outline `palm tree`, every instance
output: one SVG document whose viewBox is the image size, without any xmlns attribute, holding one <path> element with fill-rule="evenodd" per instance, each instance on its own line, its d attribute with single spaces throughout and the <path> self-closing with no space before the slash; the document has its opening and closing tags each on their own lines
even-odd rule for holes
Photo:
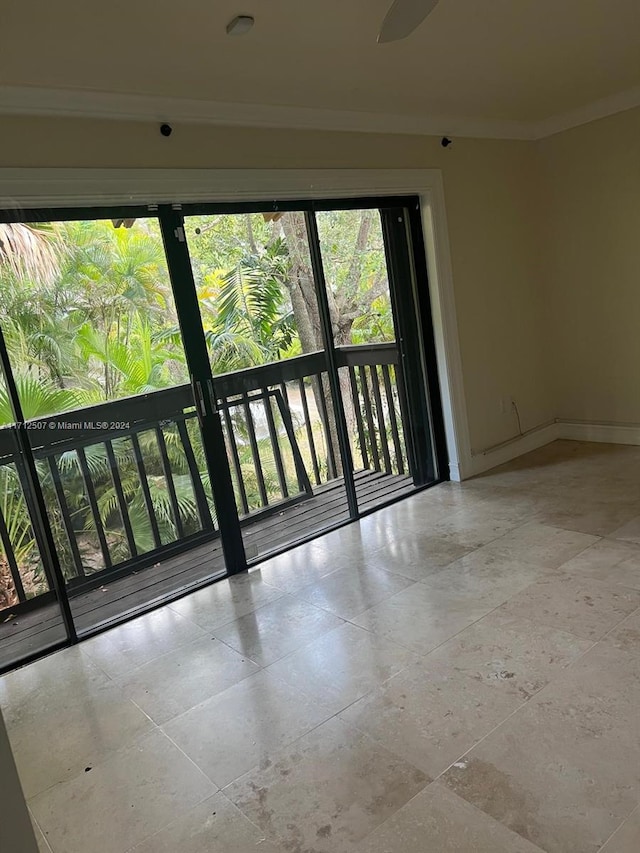
<svg viewBox="0 0 640 853">
<path fill-rule="evenodd" d="M 205 277 L 205 287 L 200 289 L 199 296 L 205 322 L 210 327 L 206 332 L 215 354 L 235 352 L 236 356 L 244 356 L 248 361 L 226 369 L 237 369 L 267 362 L 279 358 L 292 344 L 296 331 L 289 297 L 285 284 L 288 275 L 290 263 L 286 247 L 282 240 L 276 239 L 266 246 L 247 253 L 229 270 L 220 276 L 215 272 Z"/>
<path fill-rule="evenodd" d="M 0 225 L 0 308 L 3 314 L 2 325 L 4 336 L 15 367 L 21 372 L 35 373 L 40 379 L 53 381 L 60 389 L 65 387 L 64 374 L 72 353 L 73 329 L 68 328 L 68 299 L 60 288 L 61 272 L 68 252 L 62 239 L 60 225 L 47 223 L 35 225 L 14 223 Z"/>
<path fill-rule="evenodd" d="M 0 223 L 0 266 L 6 266 L 11 274 L 19 281 L 31 280 L 49 283 L 55 279 L 59 272 L 59 266 L 61 247 L 53 227 L 48 224 L 30 225 L 22 223 Z"/>
<path fill-rule="evenodd" d="M 15 380 L 23 414 L 26 420 L 43 417 L 55 412 L 63 412 L 79 407 L 86 402 L 78 391 L 71 389 L 61 389 L 49 382 L 41 380 L 27 374 L 17 374 Z M 0 425 L 10 424 L 13 420 L 12 409 L 6 388 L 0 386 Z"/>
<path fill-rule="evenodd" d="M 109 336 L 86 323 L 77 331 L 76 344 L 80 358 L 94 387 L 100 387 L 95 397 L 104 400 L 111 400 L 117 397 L 148 393 L 189 379 L 180 349 L 172 346 L 172 342 L 164 335 L 155 336 L 147 318 L 135 314 L 129 324 L 127 342 L 120 341 L 113 332 Z M 87 369 L 92 361 L 98 364 L 100 372 L 100 383 L 96 370 Z"/>
</svg>

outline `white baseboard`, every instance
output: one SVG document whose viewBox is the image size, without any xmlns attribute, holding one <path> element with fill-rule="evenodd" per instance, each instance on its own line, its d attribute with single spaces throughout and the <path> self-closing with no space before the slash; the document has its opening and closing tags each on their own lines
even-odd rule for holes
<svg viewBox="0 0 640 853">
<path fill-rule="evenodd" d="M 462 474 L 462 466 L 458 463 L 453 463 L 449 462 L 449 476 L 450 480 L 455 482 L 459 482 L 464 478 Z"/>
<path fill-rule="evenodd" d="M 579 441 L 634 445 L 640 445 L 640 425 L 630 424 L 612 424 L 577 421 L 558 421 L 556 425 L 559 431 L 558 438 Z"/>
<path fill-rule="evenodd" d="M 558 431 L 558 424 L 552 423 L 541 427 L 511 441 L 497 447 L 472 456 L 470 466 L 465 466 L 464 474 L 465 478 L 477 475 L 497 466 L 510 461 L 522 455 L 537 449 L 559 438 Z M 466 471 L 467 467 L 471 470 Z"/>
<path fill-rule="evenodd" d="M 562 420 L 539 428 L 504 444 L 473 456 L 463 465 L 451 466 L 451 480 L 463 480 L 477 475 L 539 448 L 558 439 L 588 442 L 596 442 L 629 445 L 640 445 L 640 425 L 632 424 L 612 424 L 578 421 L 566 421 Z"/>
</svg>

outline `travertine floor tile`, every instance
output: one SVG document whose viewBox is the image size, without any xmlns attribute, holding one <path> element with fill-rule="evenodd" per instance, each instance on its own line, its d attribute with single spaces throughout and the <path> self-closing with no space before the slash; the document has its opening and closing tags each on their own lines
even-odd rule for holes
<svg viewBox="0 0 640 853">
<path fill-rule="evenodd" d="M 320 544 L 323 539 L 303 545 L 260 563 L 258 568 L 251 571 L 259 575 L 263 582 L 275 587 L 283 592 L 292 593 L 305 586 L 319 580 L 343 565 L 336 563 L 335 555 L 330 554 L 328 550 Z"/>
<path fill-rule="evenodd" d="M 470 552 L 471 548 L 459 544 L 443 537 L 422 535 L 418 542 L 409 531 L 379 550 L 369 558 L 368 564 L 416 581 L 421 580 Z"/>
<path fill-rule="evenodd" d="M 153 728 L 153 722 L 112 682 L 108 681 L 91 691 L 90 695 L 74 694 L 72 681 L 65 703 L 58 699 L 50 704 L 45 700 L 37 709 L 29 707 L 25 722 L 12 722 L 9 729 L 10 739 L 19 774 L 26 797 L 32 797 L 63 781 L 71 779 L 86 768 L 104 760 L 116 750 L 133 742 Z M 44 698 L 44 694 L 38 690 L 39 695 Z"/>
<path fill-rule="evenodd" d="M 398 574 L 394 574 L 372 566 L 353 566 L 348 568 L 337 570 L 316 583 L 302 588 L 296 595 L 301 598 L 344 619 L 350 619 L 412 584 L 412 581 Z"/>
<path fill-rule="evenodd" d="M 640 806 L 634 812 L 618 829 L 604 846 L 601 850 L 601 853 L 636 853 L 640 848 Z"/>
<path fill-rule="evenodd" d="M 425 536 L 429 540 L 433 538 L 451 542 L 469 549 L 475 549 L 499 538 L 516 528 L 522 523 L 522 518 L 518 512 L 515 517 L 500 517 L 500 514 L 488 509 L 478 508 L 476 509 L 461 509 L 453 510 L 447 517 L 429 525 L 427 529 L 422 526 L 416 530 L 414 526 L 410 531 L 415 541 L 421 545 L 429 543 L 423 541 Z"/>
<path fill-rule="evenodd" d="M 215 792 L 215 786 L 193 763 L 160 732 L 156 730 L 131 746 L 115 753 L 105 761 L 67 782 L 59 784 L 32 800 L 30 804 L 36 818 L 55 853 L 87 853 L 94 850 L 103 853 L 124 853 L 137 843 Z"/>
<path fill-rule="evenodd" d="M 174 651 L 133 670 L 126 676 L 116 681 L 126 696 L 132 700 L 158 725 L 162 724 L 248 677 L 259 670 L 259 666 L 223 643 L 210 637 L 181 647 Z"/>
<path fill-rule="evenodd" d="M 637 516 L 622 525 L 610 534 L 612 538 L 631 542 L 640 545 L 640 515 Z"/>
<path fill-rule="evenodd" d="M 342 719 L 364 731 L 389 749 L 421 769 L 432 778 L 436 777 L 513 712 L 522 702 L 521 698 L 492 690 L 481 682 L 458 672 L 451 673 L 447 666 L 430 665 L 428 656 L 424 661 L 408 667 L 377 690 L 358 701 L 340 714 Z"/>
<path fill-rule="evenodd" d="M 343 527 L 329 533 L 316 542 L 317 546 L 322 548 L 337 568 L 347 567 L 353 561 L 360 561 L 370 556 L 382 547 L 387 545 L 402 534 L 395 522 L 373 513 L 357 522 Z"/>
<path fill-rule="evenodd" d="M 409 587 L 351 620 L 358 625 L 393 640 L 419 654 L 425 654 L 490 611 L 494 605 L 485 602 L 481 596 L 446 593 L 432 589 L 421 583 Z"/>
<path fill-rule="evenodd" d="M 261 769 L 249 773 L 225 789 L 224 793 L 272 840 L 280 840 L 285 850 L 315 853 L 345 853 L 418 793 L 430 781 L 422 772 L 378 745 L 365 735 L 334 718 L 276 755 Z"/>
<path fill-rule="evenodd" d="M 632 588 L 640 589 L 640 546 L 625 542 L 610 539 L 606 539 L 596 543 L 565 563 L 560 566 L 560 571 L 577 576 L 589 577 L 611 584 L 619 584 Z"/>
<path fill-rule="evenodd" d="M 621 622 L 609 633 L 602 639 L 601 644 L 605 646 L 612 646 L 621 651 L 631 652 L 636 654 L 640 653 L 640 608 L 627 618 Z"/>
<path fill-rule="evenodd" d="M 52 853 L 51 849 L 45 837 L 32 815 L 32 823 L 37 844 L 38 848 L 38 853 Z"/>
<path fill-rule="evenodd" d="M 545 571 L 521 559 L 498 555 L 481 548 L 458 560 L 446 567 L 423 578 L 422 582 L 432 589 L 446 593 L 482 596 L 483 600 L 497 607 L 544 575 Z"/>
<path fill-rule="evenodd" d="M 404 647 L 355 625 L 345 624 L 270 666 L 266 670 L 317 699 L 336 713 L 378 686 L 413 662 L 417 657 Z"/>
<path fill-rule="evenodd" d="M 132 668 L 140 666 L 185 644 L 206 636 L 206 632 L 188 619 L 184 618 L 170 608 L 166 607 L 144 615 L 83 642 L 82 649 L 94 662 L 110 676 L 114 678 L 127 674 Z"/>
<path fill-rule="evenodd" d="M 134 848 L 131 853 L 216 853 L 249 853 L 254 850 L 258 853 L 283 853 L 283 851 L 267 840 L 261 830 L 247 819 L 221 792 L 204 801 Z"/>
<path fill-rule="evenodd" d="M 342 624 L 343 620 L 294 596 L 287 595 L 216 630 L 216 637 L 236 650 L 262 666 L 266 666 L 307 643 L 319 637 Z"/>
<path fill-rule="evenodd" d="M 519 559 L 541 568 L 550 569 L 556 568 L 569 559 L 598 541 L 597 537 L 578 532 L 566 530 L 535 522 L 530 522 L 522 525 L 491 543 L 484 549 L 486 554 L 492 552 L 497 555 L 514 559 Z"/>
<path fill-rule="evenodd" d="M 535 623 L 531 620 L 508 616 L 498 611 L 493 611 L 427 655 L 423 660 L 426 666 L 436 663 L 447 668 L 451 674 L 463 673 L 497 691 L 509 694 L 523 702 L 529 699 L 551 681 L 564 678 L 564 669 L 593 646 L 592 641 L 580 638 L 570 633 Z"/>
<path fill-rule="evenodd" d="M 110 682 L 110 678 L 84 653 L 82 646 L 76 646 L 45 657 L 31 664 L 0 677 L 0 704 L 8 730 L 20 726 L 30 726 L 37 731 L 48 715 L 67 711 L 71 698 L 82 701 L 100 693 Z"/>
<path fill-rule="evenodd" d="M 282 591 L 264 581 L 259 570 L 255 570 L 220 581 L 168 605 L 172 610 L 194 622 L 206 631 L 211 631 L 233 620 L 252 612 L 263 605 L 275 600 L 283 595 Z"/>
<path fill-rule="evenodd" d="M 377 511 L 374 516 L 368 516 L 363 522 L 373 518 L 379 519 L 381 523 L 400 528 L 400 537 L 404 534 L 408 525 L 420 525 L 424 528 L 425 523 L 429 525 L 450 515 L 452 508 L 466 506 L 477 506 L 479 498 L 474 495 L 470 495 L 457 484 L 445 482 L 413 495 L 410 501 L 399 501 Z"/>
<path fill-rule="evenodd" d="M 630 853 L 640 851 L 640 714 L 640 447 L 556 442 L 463 484 L 441 484 L 182 600 L 0 679 L 0 700 L 36 824 L 40 853 L 292 853 Z"/>
<path fill-rule="evenodd" d="M 634 590 L 617 585 L 607 585 L 591 579 L 557 573 L 543 578 L 517 594 L 501 607 L 500 611 L 508 615 L 527 618 L 532 621 L 565 630 L 587 639 L 598 640 L 627 616 L 640 606 L 640 590 Z"/>
<path fill-rule="evenodd" d="M 535 709 L 528 704 L 452 766 L 441 778 L 450 789 L 548 853 L 596 853 L 611 833 L 633 809 L 637 801 L 638 768 L 628 764 L 628 750 L 625 745 L 593 738 L 588 741 L 576 738 L 574 728 L 569 724 L 548 719 L 543 722 Z"/>
<path fill-rule="evenodd" d="M 549 721 L 563 721 L 573 727 L 573 739 L 577 742 L 585 741 L 586 745 L 592 737 L 602 741 L 610 740 L 617 744 L 625 744 L 628 751 L 628 763 L 636 766 L 640 785 L 640 713 L 638 704 L 640 697 L 640 657 L 604 644 L 598 644 L 564 672 L 563 677 L 541 691 L 531 703 L 530 712 L 543 727 Z"/>
<path fill-rule="evenodd" d="M 541 853 L 540 849 L 451 792 L 436 781 L 416 795 L 412 800 L 356 846 L 354 853 Z"/>
<path fill-rule="evenodd" d="M 329 717 L 332 712 L 316 699 L 307 696 L 269 673 L 259 672 L 167 723 L 162 730 L 221 788 L 264 760 L 275 751 L 311 730 Z"/>
<path fill-rule="evenodd" d="M 638 514 L 638 506 L 619 499 L 620 491 L 616 495 L 617 499 L 605 500 L 599 489 L 598 499 L 594 499 L 591 494 L 581 499 L 568 487 L 565 495 L 555 495 L 545 501 L 544 506 L 536 512 L 537 520 L 549 525 L 599 536 L 607 536 Z"/>
</svg>

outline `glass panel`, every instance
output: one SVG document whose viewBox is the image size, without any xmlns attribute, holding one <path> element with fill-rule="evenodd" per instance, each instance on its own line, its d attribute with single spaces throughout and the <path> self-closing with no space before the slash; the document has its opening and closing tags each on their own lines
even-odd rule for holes
<svg viewBox="0 0 640 853">
<path fill-rule="evenodd" d="M 413 489 L 405 440 L 406 421 L 402 387 L 399 381 L 398 352 L 380 212 L 376 209 L 322 211 L 316 215 L 335 344 L 338 354 L 341 393 L 349 435 L 359 510 L 369 510 Z"/>
<path fill-rule="evenodd" d="M 30 505 L 23 458 L 18 441 L 18 426 L 14 423 L 4 375 L 0 367 L 0 639 L 0 670 L 16 665 L 31 656 L 44 651 L 68 639 L 53 584 L 42 559 Z"/>
<path fill-rule="evenodd" d="M 186 216 L 185 226 L 222 421 L 247 556 L 250 560 L 284 547 L 347 520 L 349 516 L 337 438 L 335 414 L 330 389 L 304 213 L 297 212 Z"/>
<path fill-rule="evenodd" d="M 64 574 L 78 633 L 135 612 L 224 570 L 203 451 L 158 222 L 148 219 L 78 221 L 10 226 L 16 261 L 0 270 L 0 308 L 11 362 Z M 172 556 L 190 544 L 199 546 L 187 556 Z"/>
</svg>

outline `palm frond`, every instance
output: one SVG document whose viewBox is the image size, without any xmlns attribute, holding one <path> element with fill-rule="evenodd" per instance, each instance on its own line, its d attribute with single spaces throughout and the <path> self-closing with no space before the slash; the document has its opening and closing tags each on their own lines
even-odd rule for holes
<svg viewBox="0 0 640 853">
<path fill-rule="evenodd" d="M 52 282 L 59 274 L 60 246 L 56 239 L 56 235 L 50 226 L 42 225 L 36 226 L 20 223 L 0 223 L 0 264 L 5 264 L 18 281 L 30 280 L 46 284 Z"/>
<path fill-rule="evenodd" d="M 15 378 L 18 394 L 25 419 L 32 419 L 67 411 L 82 406 L 82 396 L 72 389 L 63 389 L 55 387 L 49 382 L 43 381 L 30 374 L 18 374 Z M 13 421 L 12 409 L 6 388 L 0 386 L 0 424 L 7 424 Z"/>
</svg>

